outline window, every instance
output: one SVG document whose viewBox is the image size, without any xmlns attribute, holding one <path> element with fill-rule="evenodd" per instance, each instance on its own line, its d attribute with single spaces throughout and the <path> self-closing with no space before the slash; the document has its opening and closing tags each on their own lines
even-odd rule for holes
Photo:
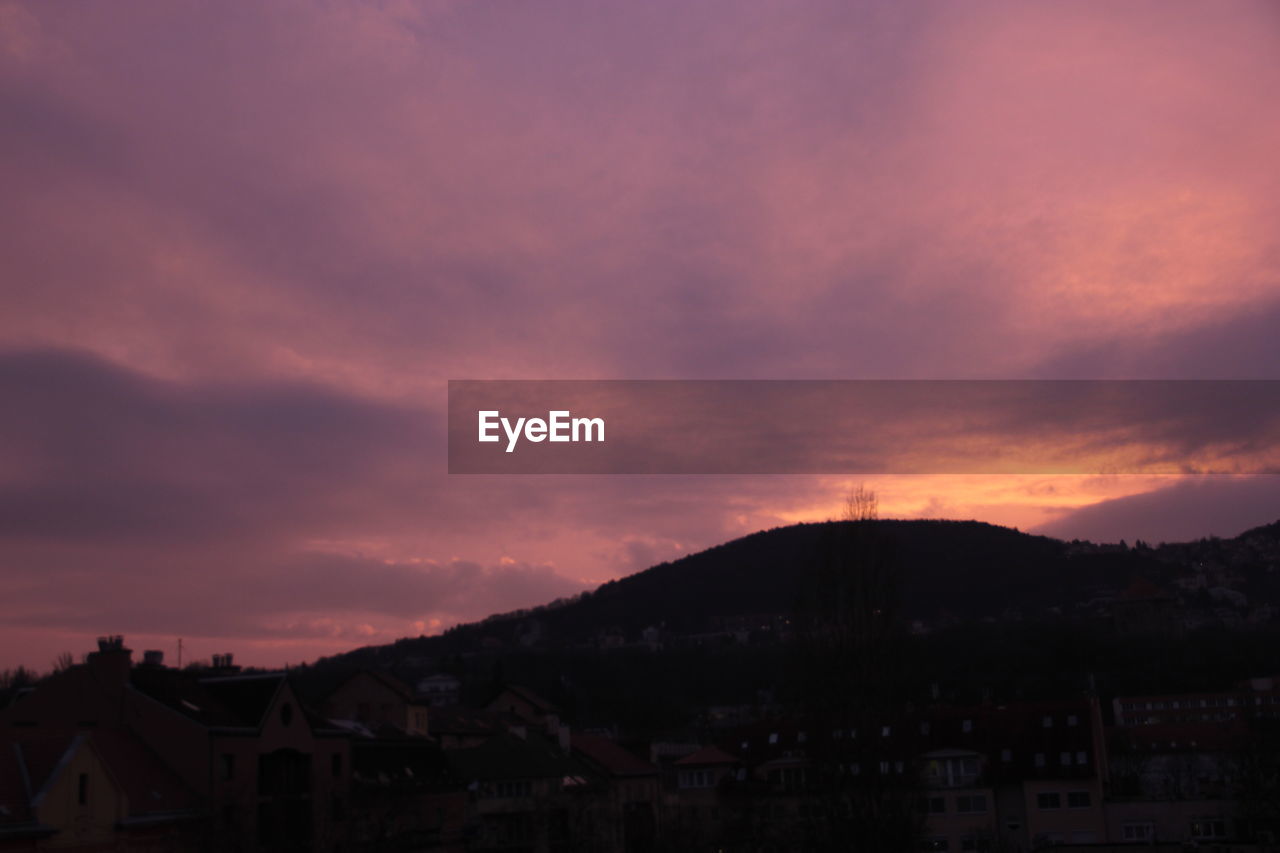
<svg viewBox="0 0 1280 853">
<path fill-rule="evenodd" d="M 707 769 L 700 769 L 698 770 L 682 770 L 679 774 L 678 783 L 680 788 L 706 788 L 713 787 L 714 783 L 714 778 L 712 772 Z"/>
<path fill-rule="evenodd" d="M 796 741 L 799 745 L 807 742 L 807 732 L 803 731 L 799 731 L 796 737 Z"/>
<path fill-rule="evenodd" d="M 889 737 L 891 734 L 891 727 L 886 725 L 882 727 L 882 731 L 881 733 L 882 737 Z"/>
<path fill-rule="evenodd" d="M 966 719 L 962 721 L 961 729 L 963 733 L 968 733 L 972 732 L 972 720 Z"/>
<path fill-rule="evenodd" d="M 1053 724 L 1053 720 L 1052 716 L 1045 715 L 1042 721 L 1043 728 L 1052 728 Z"/>
<path fill-rule="evenodd" d="M 225 782 L 233 779 L 235 774 L 235 755 L 224 753 L 222 756 L 222 777 Z"/>
<path fill-rule="evenodd" d="M 976 758 L 942 758 L 930 760 L 925 767 L 925 774 L 932 785 L 946 787 L 971 787 L 979 775 L 981 766 Z"/>
<path fill-rule="evenodd" d="M 777 732 L 773 732 L 769 734 L 768 743 L 772 745 L 778 743 L 778 738 L 779 736 Z"/>
<path fill-rule="evenodd" d="M 987 803 L 985 795 L 968 795 L 956 797 L 956 809 L 958 813 L 965 814 L 979 814 L 986 813 L 987 809 Z"/>
<path fill-rule="evenodd" d="M 1067 803 L 1069 808 L 1087 808 L 1091 806 L 1091 796 L 1089 791 L 1073 791 L 1067 793 Z"/>
<path fill-rule="evenodd" d="M 1220 839 L 1226 837 L 1225 820 L 1216 817 L 1196 820 L 1191 821 L 1191 834 L 1193 839 Z"/>
<path fill-rule="evenodd" d="M 1077 715 L 1067 715 L 1067 726 L 1072 727 L 1078 726 L 1079 720 Z"/>
<path fill-rule="evenodd" d="M 1001 761 L 1007 763 L 1012 762 L 1012 753 L 1011 749 L 1006 748 L 1001 750 Z"/>
<path fill-rule="evenodd" d="M 493 787 L 493 796 L 499 798 L 526 798 L 532 796 L 532 784 L 530 780 L 503 780 L 495 783 Z"/>
<path fill-rule="evenodd" d="M 894 765 L 895 774 L 896 773 L 900 775 L 904 773 L 905 766 L 903 761 L 896 761 Z"/>
<path fill-rule="evenodd" d="M 1086 765 L 1088 762 L 1088 757 L 1087 752 L 1083 751 L 1078 751 L 1076 754 L 1076 763 L 1079 765 Z"/>
<path fill-rule="evenodd" d="M 342 775 L 342 766 L 343 762 L 341 753 L 336 753 L 331 756 L 331 774 L 333 778 L 340 778 Z"/>
<path fill-rule="evenodd" d="M 1122 825 L 1122 839 L 1127 842 L 1136 841 L 1142 842 L 1154 840 L 1154 825 L 1150 822 L 1130 822 Z"/>
<path fill-rule="evenodd" d="M 930 731 L 930 726 L 929 722 L 922 722 L 920 725 L 920 733 L 925 736 L 929 735 Z"/>
<path fill-rule="evenodd" d="M 88 801 L 89 778 L 87 773 L 80 773 L 78 779 L 78 801 L 79 805 L 86 805 Z"/>
<path fill-rule="evenodd" d="M 1037 794 L 1037 807 L 1042 810 L 1055 809 L 1061 808 L 1061 797 L 1059 793 L 1055 792 L 1047 792 Z"/>
<path fill-rule="evenodd" d="M 1060 753 L 1060 761 L 1061 765 L 1065 767 L 1071 765 L 1071 753 L 1066 751 Z"/>
<path fill-rule="evenodd" d="M 1045 753 L 1035 753 L 1034 759 L 1035 767 L 1040 768 L 1045 767 Z"/>
<path fill-rule="evenodd" d="M 926 800 L 926 812 L 929 814 L 946 814 L 945 797 L 928 797 Z"/>
<path fill-rule="evenodd" d="M 790 767 L 785 767 L 769 771 L 769 782 L 774 785 L 779 785 L 788 789 L 802 787 L 805 783 L 806 774 L 804 768 Z"/>
</svg>

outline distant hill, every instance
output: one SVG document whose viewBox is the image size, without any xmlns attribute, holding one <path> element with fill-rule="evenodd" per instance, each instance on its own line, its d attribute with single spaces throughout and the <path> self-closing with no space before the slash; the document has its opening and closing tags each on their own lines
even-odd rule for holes
<svg viewBox="0 0 1280 853">
<path fill-rule="evenodd" d="M 595 642 L 604 634 L 635 643 L 647 627 L 659 627 L 665 636 L 698 634 L 786 616 L 796 604 L 804 575 L 821 557 L 823 545 L 841 524 L 872 524 L 896 560 L 904 616 L 926 628 L 978 621 L 1072 618 L 1098 612 L 1116 598 L 1152 593 L 1201 598 L 1208 608 L 1210 590 L 1232 589 L 1253 600 L 1280 604 L 1280 522 L 1251 530 L 1229 540 L 1206 539 L 1151 548 L 1142 543 L 1109 545 L 1063 541 L 975 521 L 881 520 L 870 522 L 833 522 L 795 525 L 756 533 L 606 584 L 570 601 L 497 616 L 449 630 L 444 636 L 401 640 L 393 647 L 359 649 L 346 657 L 367 661 L 410 656 L 437 659 L 482 648 L 530 646 L 564 648 Z"/>
</svg>

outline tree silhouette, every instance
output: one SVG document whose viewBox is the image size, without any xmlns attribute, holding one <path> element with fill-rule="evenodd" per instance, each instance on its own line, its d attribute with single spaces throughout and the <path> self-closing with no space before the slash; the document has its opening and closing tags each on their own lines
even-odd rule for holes
<svg viewBox="0 0 1280 853">
<path fill-rule="evenodd" d="M 912 681 L 911 644 L 900 607 L 899 564 L 892 541 L 878 523 L 877 495 L 859 485 L 847 496 L 843 520 L 830 525 L 819 545 L 793 618 L 793 650 L 802 714 L 818 723 L 824 733 L 839 730 L 851 736 L 833 739 L 810 756 L 811 821 L 817 824 L 809 834 L 812 849 L 914 850 L 923 831 L 922 787 L 914 755 L 904 754 L 900 741 L 879 736 L 885 731 L 900 731 L 908 701 L 918 692 Z"/>
</svg>

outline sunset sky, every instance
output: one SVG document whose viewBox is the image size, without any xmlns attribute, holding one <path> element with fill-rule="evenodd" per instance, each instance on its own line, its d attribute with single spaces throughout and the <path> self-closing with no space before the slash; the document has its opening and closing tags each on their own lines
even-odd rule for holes
<svg viewBox="0 0 1280 853">
<path fill-rule="evenodd" d="M 185 647 L 188 659 L 228 651 L 255 665 L 291 663 L 547 601 L 760 528 L 832 517 L 856 483 L 876 490 L 883 516 L 978 519 L 1071 537 L 1162 541 L 1231 534 L 1280 518 L 1277 477 L 1035 476 L 448 476 L 444 395 L 447 379 L 1276 378 L 1280 359 L 1280 6 L 1273 2 L 676 2 L 36 2 L 0 3 L 0 665 L 47 669 L 59 651 L 85 652 L 99 633 L 124 633 L 133 649 Z"/>
</svg>

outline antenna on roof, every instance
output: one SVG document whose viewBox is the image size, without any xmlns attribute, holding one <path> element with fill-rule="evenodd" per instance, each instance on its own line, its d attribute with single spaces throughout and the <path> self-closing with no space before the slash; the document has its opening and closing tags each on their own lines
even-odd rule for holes
<svg viewBox="0 0 1280 853">
<path fill-rule="evenodd" d="M 178 638 L 178 644 L 177 665 L 180 670 L 182 666 L 183 642 L 182 638 Z"/>
</svg>

